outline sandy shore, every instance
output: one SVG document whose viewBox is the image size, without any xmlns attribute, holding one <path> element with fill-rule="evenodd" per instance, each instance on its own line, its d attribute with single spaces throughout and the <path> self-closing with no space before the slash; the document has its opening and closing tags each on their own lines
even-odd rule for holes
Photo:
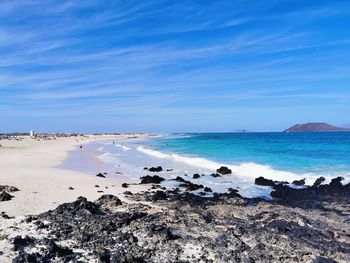
<svg viewBox="0 0 350 263">
<path fill-rule="evenodd" d="M 139 193 L 123 195 L 125 188 L 120 187 L 126 177 L 112 178 L 112 171 L 106 178 L 96 177 L 95 173 L 70 171 L 60 167 L 69 155 L 69 151 L 77 149 L 85 155 L 90 155 L 87 143 L 107 138 L 103 136 L 87 136 L 78 138 L 73 137 L 39 141 L 28 138 L 21 140 L 1 141 L 0 154 L 0 185 L 12 185 L 21 190 L 10 194 L 14 195 L 13 200 L 0 202 L 0 212 L 5 212 L 8 216 L 0 216 L 0 263 L 16 262 L 92 262 L 127 262 L 213 262 L 217 263 L 236 262 L 350 262 L 350 246 L 349 201 L 350 185 L 342 185 L 340 177 L 334 179 L 328 184 L 319 184 L 302 188 L 290 188 L 288 184 L 260 178 L 260 184 L 271 185 L 274 195 L 279 198 L 268 201 L 258 198 L 243 198 L 234 188 L 227 193 L 215 193 L 211 198 L 193 194 L 193 187 L 198 185 L 190 182 L 181 177 L 176 180 L 184 184 L 176 189 L 162 189 L 155 182 L 144 185 L 134 185 L 126 190 Z M 125 135 L 108 137 L 113 140 L 126 139 Z"/>
<path fill-rule="evenodd" d="M 67 158 L 68 152 L 80 147 L 80 146 L 97 140 L 108 139 L 124 139 L 130 137 L 138 137 L 146 135 L 101 135 L 97 136 L 89 135 L 91 136 L 67 137 L 59 137 L 54 140 L 36 140 L 25 136 L 22 140 L 0 140 L 0 185 L 10 185 L 15 186 L 21 190 L 10 194 L 15 196 L 11 201 L 0 202 L 0 212 L 5 212 L 10 216 L 20 216 L 32 214 L 37 214 L 55 208 L 58 204 L 75 200 L 78 196 L 85 196 L 90 200 L 94 200 L 103 194 L 112 194 L 116 195 L 125 191 L 121 186 L 121 182 L 107 178 L 100 178 L 92 174 L 66 170 L 57 167 Z M 75 190 L 68 190 L 71 186 Z M 98 194 L 98 190 L 104 192 Z M 99 184 L 100 188 L 94 186 Z"/>
</svg>

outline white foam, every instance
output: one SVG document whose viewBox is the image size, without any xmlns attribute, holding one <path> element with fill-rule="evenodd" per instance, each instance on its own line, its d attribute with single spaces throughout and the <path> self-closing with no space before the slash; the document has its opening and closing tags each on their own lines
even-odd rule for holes
<svg viewBox="0 0 350 263">
<path fill-rule="evenodd" d="M 176 162 L 180 162 L 196 167 L 212 170 L 214 170 L 221 166 L 225 165 L 226 164 L 222 164 L 212 161 L 208 160 L 204 158 L 196 157 L 187 157 L 172 153 L 165 153 L 158 151 L 150 149 L 144 148 L 143 146 L 139 146 L 138 145 L 137 150 L 148 155 L 158 158 L 164 159 L 168 159 Z"/>
<path fill-rule="evenodd" d="M 102 146 L 98 148 L 97 147 L 97 151 L 102 152 L 104 151 L 104 147 Z"/>
<path fill-rule="evenodd" d="M 123 149 L 123 151 L 127 151 L 132 149 L 131 148 L 121 144 L 115 144 L 115 146 Z"/>
<path fill-rule="evenodd" d="M 171 153 L 166 153 L 151 149 L 146 148 L 142 146 L 138 146 L 137 149 L 138 151 L 153 157 L 162 159 L 166 159 L 171 161 L 180 162 L 191 166 L 209 170 L 213 172 L 218 168 L 222 166 L 226 166 L 230 168 L 234 176 L 238 176 L 246 178 L 253 183 L 253 179 L 261 176 L 270 179 L 278 181 L 287 181 L 291 182 L 294 180 L 306 179 L 306 184 L 312 184 L 318 177 L 323 176 L 327 179 L 328 182 L 333 178 L 340 175 L 330 174 L 321 174 L 303 173 L 299 174 L 287 171 L 280 170 L 274 169 L 268 165 L 263 165 L 251 162 L 242 163 L 238 165 L 236 165 L 221 163 L 198 157 L 194 157 L 182 156 L 177 154 Z M 343 176 L 347 179 L 343 182 L 350 180 L 350 174 L 343 174 Z"/>
<path fill-rule="evenodd" d="M 115 164 L 118 160 L 114 155 L 108 152 L 106 152 L 102 154 L 97 156 L 97 158 L 106 163 L 108 163 Z"/>
</svg>

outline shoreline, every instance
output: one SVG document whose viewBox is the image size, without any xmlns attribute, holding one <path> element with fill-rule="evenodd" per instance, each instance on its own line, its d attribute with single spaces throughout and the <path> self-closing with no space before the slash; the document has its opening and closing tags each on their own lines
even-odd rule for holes
<svg viewBox="0 0 350 263">
<path fill-rule="evenodd" d="M 67 262 L 76 260 L 87 262 L 130 262 L 208 262 L 212 263 L 237 262 L 244 258 L 246 262 L 333 262 L 348 262 L 350 258 L 350 226 L 348 221 L 350 184 L 343 186 L 340 177 L 333 179 L 330 184 L 323 184 L 324 179 L 304 188 L 290 188 L 286 182 L 280 182 L 258 177 L 254 184 L 272 189 L 275 199 L 267 201 L 261 198 L 246 198 L 241 196 L 236 188 L 226 193 L 212 192 L 206 184 L 200 185 L 201 180 L 209 177 L 219 181 L 230 169 L 224 166 L 217 170 L 222 174 L 213 176 L 209 174 L 193 176 L 183 175 L 172 179 L 172 167 L 153 167 L 146 169 L 140 183 L 130 184 L 125 189 L 120 184 L 126 182 L 127 177 L 114 175 L 116 168 L 111 166 L 105 179 L 103 172 L 108 170 L 105 163 L 98 158 L 95 143 L 107 137 L 87 136 L 83 138 L 72 137 L 46 141 L 39 141 L 28 138 L 18 141 L 6 141 L 0 149 L 0 184 L 18 187 L 20 191 L 9 190 L 9 194 L 14 196 L 12 200 L 0 203 L 0 223 L 0 262 L 26 262 L 34 258 L 38 262 Z M 163 188 L 162 182 L 174 182 L 179 185 L 174 189 Z M 121 135 L 110 139 L 124 141 L 128 135 Z M 304 184 L 303 180 L 292 183 Z M 91 167 L 85 163 L 95 162 Z M 98 178 L 95 171 L 102 172 Z"/>
<path fill-rule="evenodd" d="M 62 165 L 67 159 L 70 153 L 82 145 L 84 150 L 85 146 L 91 142 L 108 139 L 125 139 L 136 136 L 140 137 L 149 135 L 134 135 L 115 135 L 111 136 L 101 135 L 100 136 L 92 135 L 81 137 L 59 137 L 53 140 L 38 140 L 26 137 L 21 140 L 1 140 L 0 155 L 0 185 L 12 185 L 17 187 L 20 191 L 13 193 L 14 198 L 12 200 L 0 203 L 0 212 L 5 212 L 12 216 L 20 216 L 32 214 L 37 214 L 54 208 L 59 204 L 75 200 L 80 195 L 86 196 L 89 200 L 93 200 L 97 198 L 102 194 L 115 194 L 124 192 L 124 189 L 120 186 L 122 182 L 117 180 L 117 178 L 102 178 L 96 177 L 94 173 L 66 169 Z M 94 185 L 100 185 L 99 190 Z M 73 186 L 74 190 L 68 188 Z M 81 162 L 81 166 L 86 165 Z M 104 191 L 99 193 L 96 191 Z"/>
</svg>

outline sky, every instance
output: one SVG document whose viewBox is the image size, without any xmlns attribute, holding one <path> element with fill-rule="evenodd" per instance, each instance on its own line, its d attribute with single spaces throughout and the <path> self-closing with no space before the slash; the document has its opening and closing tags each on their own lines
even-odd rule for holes
<svg viewBox="0 0 350 263">
<path fill-rule="evenodd" d="M 341 126 L 350 123 L 350 1 L 331 0 L 276 0 L 260 1 L 222 0 L 174 1 L 150 0 L 146 1 L 130 0 L 65 0 L 0 0 L 0 132 L 27 131 L 32 129 L 43 132 L 204 132 L 219 131 L 226 132 L 244 129 L 251 131 L 280 131 L 294 124 L 312 121 L 325 122 Z"/>
</svg>

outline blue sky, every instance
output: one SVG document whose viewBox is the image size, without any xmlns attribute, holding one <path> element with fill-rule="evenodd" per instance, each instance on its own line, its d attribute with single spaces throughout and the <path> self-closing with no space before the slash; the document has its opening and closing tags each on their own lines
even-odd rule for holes
<svg viewBox="0 0 350 263">
<path fill-rule="evenodd" d="M 350 1 L 297 0 L 241 1 L 230 0 L 206 1 L 122 1 L 84 0 L 80 1 L 2 0 L 0 4 L 0 131 L 26 131 L 30 129 L 52 132 L 129 132 L 137 131 L 154 132 L 232 131 L 246 129 L 254 131 L 279 131 L 295 123 L 322 120 L 339 126 L 350 122 Z"/>
</svg>

